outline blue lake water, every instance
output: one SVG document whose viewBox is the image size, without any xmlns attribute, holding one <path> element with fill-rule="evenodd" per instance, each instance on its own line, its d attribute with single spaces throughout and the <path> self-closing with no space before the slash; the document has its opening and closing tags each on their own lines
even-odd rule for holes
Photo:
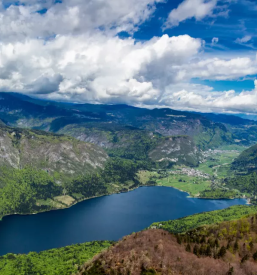
<svg viewBox="0 0 257 275">
<path fill-rule="evenodd" d="M 246 204 L 246 200 L 241 199 L 227 200 L 208 200 L 189 198 L 188 194 L 172 188 L 166 187 L 142 187 L 131 192 L 107 196 L 84 201 L 68 209 L 48 212 L 35 215 L 25 216 L 21 216 L 17 215 L 5 217 L 0 223 L 0 255 L 8 253 L 27 253 L 31 251 L 38 251 L 79 243 L 96 240 L 117 240 L 130 233 L 142 230 L 150 225 L 154 222 L 175 219 L 197 213 L 221 209 L 234 205 L 242 204 Z"/>
</svg>

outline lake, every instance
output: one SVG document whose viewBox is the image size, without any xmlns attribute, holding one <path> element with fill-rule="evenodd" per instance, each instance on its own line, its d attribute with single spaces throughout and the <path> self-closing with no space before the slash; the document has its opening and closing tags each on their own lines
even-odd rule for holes
<svg viewBox="0 0 257 275">
<path fill-rule="evenodd" d="M 31 251 L 40 251 L 64 246 L 79 243 L 96 240 L 117 240 L 133 232 L 139 231 L 149 226 L 154 222 L 174 219 L 202 212 L 223 209 L 233 205 L 246 204 L 246 200 L 241 199 L 227 200 L 210 200 L 189 198 L 188 194 L 172 188 L 166 187 L 142 187 L 130 192 L 111 195 L 84 201 L 68 209 L 48 212 L 34 215 L 26 216 L 15 215 L 6 217 L 0 222 L 0 256 L 9 253 L 27 253 Z"/>
</svg>

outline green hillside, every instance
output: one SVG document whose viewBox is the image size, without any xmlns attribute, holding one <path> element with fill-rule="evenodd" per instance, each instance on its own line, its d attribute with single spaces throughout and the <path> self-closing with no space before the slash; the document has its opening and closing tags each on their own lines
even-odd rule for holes
<svg viewBox="0 0 257 275">
<path fill-rule="evenodd" d="M 235 160 L 232 165 L 232 169 L 237 171 L 246 173 L 250 171 L 255 170 L 257 169 L 257 145 L 255 145 L 251 147 L 242 152 Z"/>
<path fill-rule="evenodd" d="M 102 242 L 93 242 L 73 245 L 41 252 L 40 253 L 32 252 L 27 255 L 22 255 L 8 254 L 4 256 L 0 257 L 0 274 L 5 275 L 15 275 L 13 274 L 26 275 L 38 274 L 45 275 L 68 275 L 73 274 L 77 271 L 79 266 L 85 262 L 91 259 L 97 254 L 111 246 L 113 242 L 104 241 Z"/>
<path fill-rule="evenodd" d="M 53 275 L 57 274 L 66 275 L 75 274 L 80 270 L 80 274 L 109 274 L 104 272 L 106 265 L 111 258 L 113 262 L 107 265 L 114 270 L 125 265 L 133 273 L 132 268 L 152 268 L 151 272 L 142 274 L 158 274 L 155 269 L 165 268 L 166 265 L 160 266 L 159 256 L 162 260 L 171 259 L 173 268 L 176 268 L 177 257 L 180 257 L 180 262 L 184 261 L 182 251 L 186 252 L 185 264 L 189 258 L 188 267 L 194 259 L 190 254 L 196 253 L 201 265 L 203 259 L 210 256 L 204 254 L 209 244 L 212 252 L 215 246 L 211 246 L 211 239 L 220 246 L 215 251 L 218 253 L 225 242 L 226 253 L 231 253 L 235 255 L 233 264 L 236 264 L 240 253 L 240 261 L 244 258 L 243 251 L 243 243 L 247 240 L 247 252 L 249 247 L 253 247 L 251 251 L 249 249 L 249 258 L 245 261 L 250 261 L 256 250 L 255 238 L 250 239 L 255 233 L 254 228 L 256 220 L 255 215 L 257 212 L 257 207 L 241 206 L 234 206 L 227 209 L 203 213 L 171 221 L 155 223 L 150 227 L 161 227 L 173 233 L 182 233 L 176 236 L 158 230 L 147 230 L 124 237 L 120 242 L 116 243 L 106 241 L 102 242 L 95 242 L 73 245 L 61 248 L 53 249 L 38 253 L 32 252 L 26 255 L 20 255 L 10 254 L 0 257 L 0 274 L 8 275 L 17 274 L 26 275 L 30 274 Z M 234 245 L 238 231 L 240 234 L 238 241 L 238 247 L 234 252 Z M 81 273 L 81 271 L 89 268 L 91 273 Z M 170 243 L 172 245 L 166 250 L 163 246 Z M 103 260 L 110 252 L 112 256 Z M 228 238 L 231 245 L 227 248 Z M 104 260 L 103 270 L 99 271 L 102 265 Z M 217 255 L 218 264 L 221 257 Z M 96 262 L 101 265 L 94 266 Z M 181 232 L 187 232 L 186 236 Z M 228 227 L 232 229 L 234 230 L 227 230 Z M 119 260 L 115 259 L 118 255 Z M 127 260 L 133 258 L 133 261 Z M 198 250 L 194 249 L 195 245 Z M 216 264 L 212 262 L 208 264 Z M 204 245 L 201 250 L 201 245 Z"/>
<path fill-rule="evenodd" d="M 199 163 L 199 159 L 201 155 L 192 138 L 184 136 L 165 137 L 157 133 L 136 128 L 129 126 L 124 126 L 114 123 L 83 123 L 79 124 L 69 124 L 59 130 L 58 133 L 72 136 L 80 140 L 93 143 L 106 149 L 107 153 L 112 157 L 118 157 L 137 160 L 160 163 L 163 166 L 168 166 L 174 164 L 183 164 L 191 166 L 197 166 Z"/>
</svg>

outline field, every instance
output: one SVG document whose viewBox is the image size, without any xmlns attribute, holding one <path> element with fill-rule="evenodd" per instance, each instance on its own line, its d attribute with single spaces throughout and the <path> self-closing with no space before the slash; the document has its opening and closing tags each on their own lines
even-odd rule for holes
<svg viewBox="0 0 257 275">
<path fill-rule="evenodd" d="M 223 151 L 223 152 L 213 155 L 209 156 L 205 162 L 200 164 L 198 168 L 197 169 L 205 173 L 209 174 L 218 178 L 223 178 L 231 175 L 230 166 L 233 161 L 240 153 L 239 151 Z"/>
<path fill-rule="evenodd" d="M 232 147 L 227 146 L 218 150 L 205 152 L 205 161 L 197 167 L 193 169 L 185 169 L 185 166 L 174 166 L 172 170 L 166 173 L 166 177 L 162 177 L 156 173 L 156 180 L 158 185 L 164 186 L 168 186 L 176 188 L 182 191 L 188 192 L 190 195 L 196 197 L 200 195 L 200 193 L 206 190 L 210 190 L 211 186 L 221 187 L 221 179 L 234 175 L 230 168 L 231 164 L 234 160 L 240 153 L 245 147 L 236 146 Z M 154 176 L 154 174 L 149 174 L 149 171 L 148 174 L 144 172 L 144 176 Z"/>
<path fill-rule="evenodd" d="M 70 197 L 72 196 L 64 195 L 66 196 L 58 196 L 53 199 L 59 202 L 68 206 L 70 206 L 75 202 L 74 198 Z"/>
<path fill-rule="evenodd" d="M 159 174 L 158 173 L 153 171 L 142 170 L 137 173 L 139 181 L 141 182 L 139 183 L 145 184 L 149 181 L 153 179 L 154 178 L 159 178 Z"/>
<path fill-rule="evenodd" d="M 200 192 L 210 188 L 211 181 L 209 180 L 198 177 L 193 177 L 185 175 L 170 175 L 169 177 L 160 179 L 157 180 L 158 185 L 172 187 L 176 188 L 182 191 L 188 192 L 191 196 L 198 196 Z"/>
</svg>

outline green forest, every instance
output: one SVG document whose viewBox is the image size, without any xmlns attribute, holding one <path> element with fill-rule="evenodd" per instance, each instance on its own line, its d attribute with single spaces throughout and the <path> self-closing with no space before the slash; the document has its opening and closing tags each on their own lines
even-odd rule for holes
<svg viewBox="0 0 257 275">
<path fill-rule="evenodd" d="M 175 220 L 166 221 L 154 223 L 149 228 L 160 228 L 168 231 L 174 233 L 182 233 L 196 228 L 200 226 L 220 223 L 224 221 L 228 221 L 235 220 L 248 216 L 257 212 L 257 206 L 245 206 L 240 205 L 236 206 L 233 206 L 229 208 L 221 210 L 214 211 L 201 213 Z"/>
<path fill-rule="evenodd" d="M 53 209 L 56 207 L 51 204 L 41 203 L 50 199 L 54 199 L 56 196 L 69 195 L 76 201 L 97 196 L 105 195 L 109 194 L 111 185 L 114 184 L 118 186 L 120 191 L 128 191 L 128 187 L 133 188 L 140 185 L 137 175 L 137 171 L 142 167 L 142 163 L 136 163 L 131 160 L 117 158 L 113 158 L 108 160 L 104 169 L 83 176 L 79 176 L 70 181 L 65 182 L 61 185 L 56 183 L 55 178 L 43 170 L 33 168 L 28 166 L 23 169 L 13 169 L 6 167 L 1 167 L 0 175 L 0 186 L 2 187 L 0 190 L 0 217 L 10 214 L 19 213 L 23 213 L 27 214 Z"/>
<path fill-rule="evenodd" d="M 78 244 L 60 248 L 44 251 L 39 253 L 31 252 L 26 255 L 22 255 L 8 254 L 4 256 L 0 257 L 0 274 L 7 275 L 15 275 L 13 274 L 21 275 L 66 275 L 74 273 L 78 270 L 78 267 L 87 261 L 91 259 L 97 254 L 111 246 L 114 243 L 106 241 L 101 242 L 91 242 L 82 244 Z"/>
<path fill-rule="evenodd" d="M 216 199 L 228 199 L 226 198 L 232 199 L 238 197 L 240 197 L 240 192 L 233 190 L 224 189 L 220 189 L 216 188 L 216 189 L 209 190 L 205 190 L 202 192 L 200 192 L 200 196 L 201 198 Z"/>
</svg>

